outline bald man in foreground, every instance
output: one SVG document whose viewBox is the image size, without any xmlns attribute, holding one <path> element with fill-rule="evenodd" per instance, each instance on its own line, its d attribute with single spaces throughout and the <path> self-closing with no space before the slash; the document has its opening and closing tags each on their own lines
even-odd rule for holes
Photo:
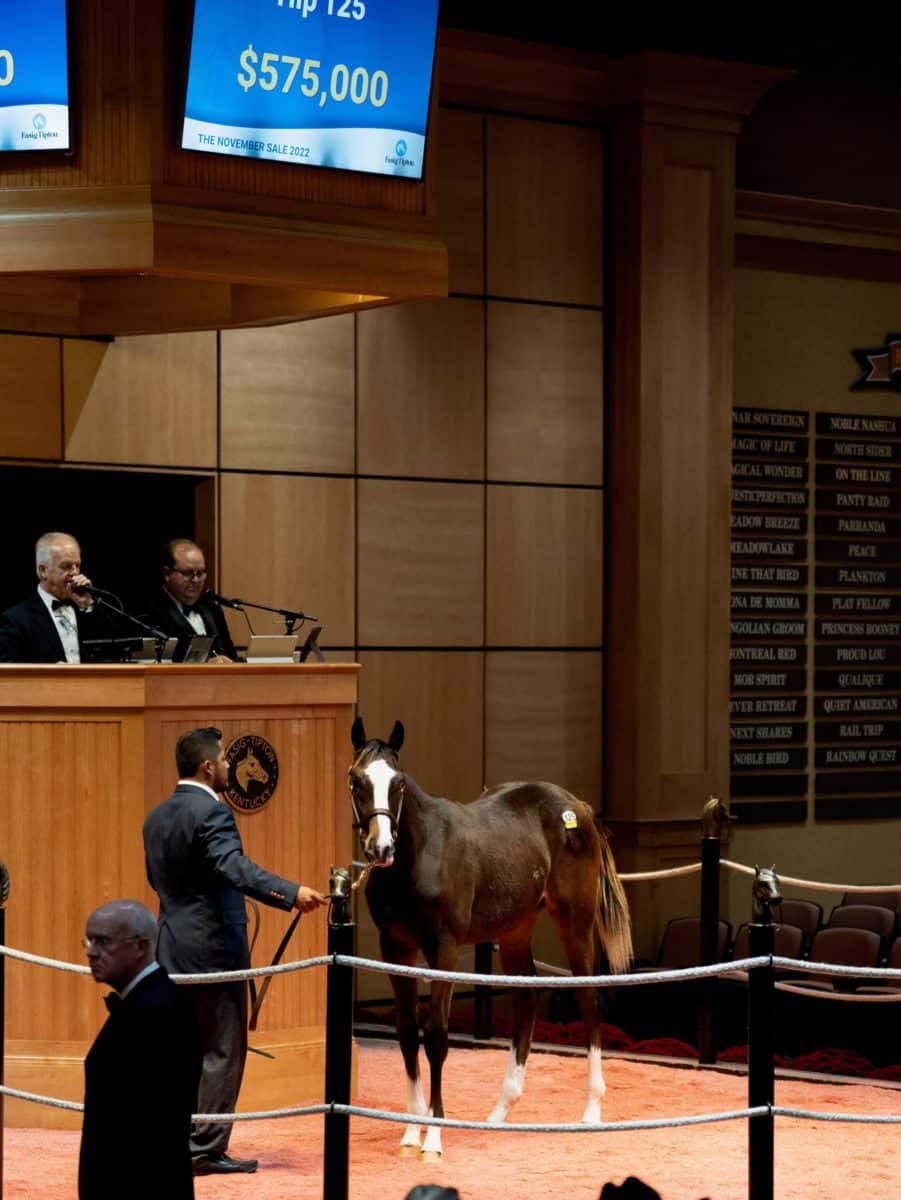
<svg viewBox="0 0 901 1200">
<path fill-rule="evenodd" d="M 115 900 L 100 907 L 88 917 L 84 944 L 93 979 L 114 989 L 104 998 L 110 1013 L 85 1060 L 85 1103 L 78 1177 L 78 1200 L 107 1200 L 116 1196 L 135 1200 L 194 1200 L 189 1138 L 201 1067 L 199 1037 L 187 988 L 177 988 L 155 960 L 157 924 L 150 910 L 135 900 Z"/>
</svg>

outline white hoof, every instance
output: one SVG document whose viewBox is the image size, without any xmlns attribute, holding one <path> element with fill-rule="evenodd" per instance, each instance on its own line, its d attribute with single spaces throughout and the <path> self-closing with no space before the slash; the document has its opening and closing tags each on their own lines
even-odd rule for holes
<svg viewBox="0 0 901 1200">
<path fill-rule="evenodd" d="M 423 1150 L 421 1153 L 420 1158 L 423 1163 L 440 1163 L 443 1158 L 443 1153 L 439 1150 Z"/>
<path fill-rule="evenodd" d="M 601 1106 L 599 1101 L 589 1101 L 585 1109 L 581 1119 L 583 1124 L 597 1124 L 601 1123 Z"/>
</svg>

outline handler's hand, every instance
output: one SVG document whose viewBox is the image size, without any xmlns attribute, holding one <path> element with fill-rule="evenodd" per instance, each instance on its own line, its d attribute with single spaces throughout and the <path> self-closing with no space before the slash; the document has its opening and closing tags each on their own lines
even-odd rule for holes
<svg viewBox="0 0 901 1200">
<path fill-rule="evenodd" d="M 294 903 L 294 907 L 305 913 L 313 910 L 328 903 L 328 897 L 317 891 L 311 888 L 301 885 L 298 890 Z"/>
</svg>

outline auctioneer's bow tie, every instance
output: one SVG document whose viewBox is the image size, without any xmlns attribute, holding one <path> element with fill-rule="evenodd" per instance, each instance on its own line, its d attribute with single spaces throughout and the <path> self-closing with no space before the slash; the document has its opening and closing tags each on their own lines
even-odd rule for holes
<svg viewBox="0 0 901 1200">
<path fill-rule="evenodd" d="M 60 609 L 68 609 L 73 607 L 72 602 L 67 600 L 53 599 L 51 607 L 54 612 Z"/>
</svg>

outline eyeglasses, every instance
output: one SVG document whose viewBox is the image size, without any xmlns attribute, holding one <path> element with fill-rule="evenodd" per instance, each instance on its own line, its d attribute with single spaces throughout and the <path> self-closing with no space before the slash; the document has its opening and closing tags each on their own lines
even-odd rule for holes
<svg viewBox="0 0 901 1200">
<path fill-rule="evenodd" d="M 191 570 L 173 567 L 169 571 L 180 574 L 185 579 L 189 581 L 205 578 L 208 573 L 206 569 L 196 570 Z"/>
<path fill-rule="evenodd" d="M 82 946 L 87 950 L 93 946 L 100 950 L 104 950 L 108 948 L 112 945 L 133 941 L 140 940 L 142 935 L 133 935 L 125 937 L 115 937 L 111 935 L 87 935 L 82 938 Z"/>
</svg>

